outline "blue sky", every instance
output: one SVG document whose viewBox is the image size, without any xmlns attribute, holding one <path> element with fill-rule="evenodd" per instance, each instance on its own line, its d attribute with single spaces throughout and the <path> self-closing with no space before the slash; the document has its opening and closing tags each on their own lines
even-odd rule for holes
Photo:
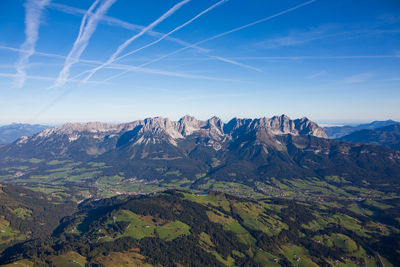
<svg viewBox="0 0 400 267">
<path fill-rule="evenodd" d="M 235 117 L 259 117 L 286 114 L 293 118 L 306 116 L 315 121 L 325 123 L 344 123 L 391 119 L 400 120 L 400 2 L 396 0 L 342 0 L 332 1 L 324 0 L 308 1 L 286 0 L 157 0 L 0 0 L 0 125 L 13 122 L 50 123 L 97 121 L 120 122 L 158 116 L 176 119 L 188 113 L 202 119 L 216 115 L 225 120 Z"/>
</svg>

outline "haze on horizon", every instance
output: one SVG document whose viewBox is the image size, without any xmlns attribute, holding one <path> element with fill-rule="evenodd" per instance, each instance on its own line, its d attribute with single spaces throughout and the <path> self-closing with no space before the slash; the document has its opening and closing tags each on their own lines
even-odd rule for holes
<svg viewBox="0 0 400 267">
<path fill-rule="evenodd" d="M 141 1 L 119 0 L 2 0 L 0 6 L 0 124 L 19 122 L 56 124 L 73 121 L 91 121 L 122 122 L 157 116 L 168 117 L 174 120 L 188 114 L 203 120 L 215 115 L 225 120 L 235 117 L 260 117 L 286 114 L 293 118 L 306 116 L 318 122 L 362 122 L 387 119 L 400 120 L 400 4 L 397 0 L 375 1 L 326 1 L 322 0 L 300 1 L 215 0 Z"/>
</svg>

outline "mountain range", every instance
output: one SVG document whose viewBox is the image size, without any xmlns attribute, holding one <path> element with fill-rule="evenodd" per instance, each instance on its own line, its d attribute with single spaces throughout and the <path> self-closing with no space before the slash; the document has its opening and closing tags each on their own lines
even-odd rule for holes
<svg viewBox="0 0 400 267">
<path fill-rule="evenodd" d="M 248 119 L 235 118 L 226 123 L 216 117 L 203 121 L 187 115 L 176 122 L 159 117 L 118 124 L 94 122 L 88 123 L 71 123 L 47 129 L 30 136 L 24 136 L 13 142 L 0 146 L 0 263 L 16 266 L 335 266 L 398 266 L 400 259 L 398 254 L 400 226 L 400 150 L 357 142 L 362 139 L 366 142 L 377 137 L 369 132 L 379 133 L 379 141 L 398 140 L 391 134 L 399 129 L 397 125 L 372 130 L 347 141 L 329 139 L 323 128 L 306 118 L 294 119 L 283 115 L 270 118 Z"/>
<path fill-rule="evenodd" d="M 400 122 L 395 121 L 391 120 L 388 120 L 384 121 L 374 121 L 370 123 L 357 125 L 358 126 L 351 126 L 347 125 L 343 126 L 339 126 L 325 127 L 323 128 L 328 137 L 333 139 L 337 139 L 350 134 L 357 131 L 366 129 L 370 129 L 371 130 L 395 124 L 399 124 Z"/>
<path fill-rule="evenodd" d="M 394 124 L 389 126 L 373 129 L 366 129 L 357 131 L 345 136 L 339 138 L 339 140 L 356 143 L 365 143 L 369 144 L 385 146 L 390 148 L 400 150 L 400 124 Z"/>
<path fill-rule="evenodd" d="M 0 126 L 0 145 L 3 144 L 8 144 L 13 142 L 19 138 L 23 136 L 30 136 L 50 127 L 50 126 L 35 124 L 24 124 L 14 123 L 8 125 Z"/>
<path fill-rule="evenodd" d="M 113 167 L 102 170 L 103 175 L 113 176 L 122 172 L 126 178 L 143 179 L 147 181 L 162 179 L 172 180 L 184 177 L 198 184 L 206 183 L 208 179 L 231 181 L 240 180 L 249 183 L 269 177 L 288 178 L 322 177 L 336 175 L 359 182 L 366 180 L 375 183 L 380 180 L 399 182 L 400 168 L 400 151 L 394 151 L 381 147 L 349 143 L 327 139 L 324 130 L 315 123 L 306 118 L 293 120 L 283 115 L 270 118 L 252 119 L 233 119 L 226 123 L 215 117 L 205 121 L 201 121 L 187 115 L 178 121 L 158 117 L 121 124 L 90 123 L 84 124 L 66 124 L 60 127 L 51 128 L 29 137 L 22 137 L 13 143 L 0 148 L 0 166 L 7 167 L 16 159 L 28 161 L 34 159 L 45 161 L 56 160 L 60 161 L 71 160 L 75 162 L 97 162 Z M 33 174 L 28 170 L 18 173 L 19 178 L 23 179 Z M 49 168 L 45 164 L 41 168 Z"/>
</svg>

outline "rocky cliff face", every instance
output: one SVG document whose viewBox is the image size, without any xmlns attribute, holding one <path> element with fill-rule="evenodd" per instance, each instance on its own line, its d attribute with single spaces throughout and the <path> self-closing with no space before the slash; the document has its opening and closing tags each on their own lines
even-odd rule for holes
<svg viewBox="0 0 400 267">
<path fill-rule="evenodd" d="M 145 119 L 122 124 L 112 124 L 96 122 L 92 122 L 84 124 L 78 123 L 69 123 L 62 126 L 44 130 L 31 138 L 24 138 L 19 140 L 18 144 L 26 143 L 30 140 L 35 141 L 41 141 L 48 138 L 52 139 L 56 136 L 66 136 L 69 142 L 73 142 L 83 137 L 102 140 L 106 138 L 118 137 L 128 132 L 134 132 L 138 135 L 143 135 L 147 136 L 140 143 L 146 142 L 146 139 L 151 140 L 163 139 L 175 144 L 177 139 L 183 139 L 189 136 L 196 135 L 217 141 L 230 140 L 237 138 L 241 134 L 245 133 L 258 132 L 271 136 L 291 134 L 292 135 L 309 135 L 322 138 L 327 138 L 324 130 L 315 123 L 306 118 L 293 120 L 285 115 L 270 118 L 250 119 L 241 119 L 235 118 L 227 123 L 216 117 L 211 118 L 206 121 L 202 121 L 190 116 L 185 116 L 178 121 L 172 121 L 167 118 L 158 117 Z"/>
<path fill-rule="evenodd" d="M 213 117 L 205 121 L 199 120 L 190 116 L 185 116 L 177 121 L 172 121 L 167 118 L 157 117 L 120 124 L 112 124 L 97 122 L 83 123 L 69 123 L 62 126 L 45 130 L 31 137 L 23 137 L 4 149 L 11 153 L 17 155 L 27 154 L 33 157 L 42 155 L 47 157 L 72 155 L 80 159 L 90 155 L 100 155 L 115 148 L 154 145 L 166 145 L 176 147 L 185 142 L 195 142 L 196 146 L 200 144 L 207 147 L 212 147 L 216 152 L 231 144 L 236 143 L 261 145 L 264 152 L 268 151 L 267 146 L 280 149 L 280 144 L 276 137 L 281 135 L 326 137 L 323 129 L 313 122 L 306 118 L 293 120 L 283 115 L 270 118 L 248 119 L 235 118 L 226 123 L 219 118 Z M 144 149 L 152 152 L 169 148 L 165 147 L 162 149 L 158 146 Z"/>
<path fill-rule="evenodd" d="M 242 127 L 248 127 L 250 130 L 263 129 L 272 135 L 281 135 L 285 134 L 300 135 L 312 135 L 317 137 L 326 138 L 326 135 L 321 127 L 307 118 L 293 120 L 285 115 L 280 116 L 275 116 L 271 118 L 249 119 L 241 119 L 235 118 L 227 123 L 223 123 L 218 117 L 211 118 L 206 121 L 201 121 L 191 116 L 184 116 L 178 121 L 172 121 L 167 118 L 157 117 L 140 120 L 122 124 L 113 124 L 97 122 L 81 123 L 68 123 L 58 127 L 47 129 L 39 133 L 36 137 L 47 137 L 52 134 L 67 135 L 79 132 L 86 133 L 108 134 L 113 133 L 118 133 L 131 130 L 140 125 L 143 126 L 143 132 L 152 132 L 163 131 L 172 137 L 177 138 L 183 138 L 199 132 L 222 136 L 232 134 L 232 132 Z"/>
<path fill-rule="evenodd" d="M 321 138 L 327 138 L 327 136 L 321 127 L 320 127 L 315 123 L 304 117 L 301 119 L 291 120 L 287 115 L 283 115 L 279 116 L 275 116 L 271 118 L 249 119 L 234 119 L 227 123 L 226 126 L 227 130 L 226 133 L 232 135 L 232 131 L 236 131 L 240 129 L 247 131 L 263 131 L 272 136 L 279 135 L 284 135 L 288 134 L 297 136 L 298 135 L 310 135 Z"/>
</svg>

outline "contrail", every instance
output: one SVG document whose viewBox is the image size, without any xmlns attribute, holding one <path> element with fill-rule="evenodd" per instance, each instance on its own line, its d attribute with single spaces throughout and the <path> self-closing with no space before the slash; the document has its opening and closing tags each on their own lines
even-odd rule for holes
<svg viewBox="0 0 400 267">
<path fill-rule="evenodd" d="M 169 10 L 156 20 L 146 27 L 140 32 L 124 42 L 124 43 L 120 45 L 116 51 L 113 54 L 105 63 L 100 66 L 97 67 L 90 71 L 90 73 L 81 81 L 84 83 L 88 81 L 97 71 L 101 69 L 115 61 L 115 60 L 121 52 L 135 40 L 140 37 L 148 31 L 150 30 L 170 16 L 174 13 L 184 5 L 191 1 L 192 0 L 183 0 L 175 5 Z"/>
<path fill-rule="evenodd" d="M 229 59 L 217 56 L 213 56 L 208 54 L 209 50 L 192 44 L 184 41 L 180 39 L 168 36 L 164 38 L 170 41 L 172 41 L 185 47 L 189 46 L 192 48 L 197 50 L 202 53 L 209 58 L 218 60 L 250 69 L 261 72 L 261 70 L 235 61 L 233 59 Z M 103 15 L 101 18 L 101 21 L 109 25 L 119 27 L 133 31 L 141 31 L 146 27 L 144 26 L 138 25 L 126 22 L 116 18 Z M 49 7 L 68 14 L 80 16 L 85 14 L 86 12 L 85 10 L 61 4 L 53 3 L 49 5 Z M 145 33 L 154 37 L 161 38 L 166 34 L 150 30 Z"/>
<path fill-rule="evenodd" d="M 346 55 L 342 56 L 338 55 L 339 56 L 277 56 L 255 57 L 235 57 L 235 59 L 250 60 L 325 60 L 350 59 L 381 59 L 396 58 L 400 58 L 398 55 L 349 55 L 351 56 Z"/>
<path fill-rule="evenodd" d="M 222 4 L 230 0 L 221 0 L 208 8 L 205 10 L 201 12 L 191 19 L 179 26 L 167 33 L 162 36 L 158 39 L 150 43 L 132 51 L 125 54 L 119 57 L 115 58 L 115 61 L 119 60 L 131 55 L 156 44 L 163 40 L 175 32 L 183 28 L 199 18 L 200 17 L 205 14 Z"/>
<path fill-rule="evenodd" d="M 65 60 L 67 58 L 66 56 L 50 53 L 38 52 L 40 51 L 35 51 L 35 55 L 46 57 L 56 58 Z M 7 50 L 20 53 L 26 53 L 30 51 L 18 48 L 4 46 L 0 46 L 0 49 Z M 96 65 L 102 64 L 103 62 L 95 60 L 77 59 L 79 62 Z"/>
<path fill-rule="evenodd" d="M 92 4 L 84 15 L 81 22 L 79 31 L 78 36 L 75 42 L 76 45 L 77 43 L 77 42 L 81 40 L 84 29 L 85 31 L 86 23 L 87 19 L 89 15 L 91 16 L 93 15 L 92 12 L 96 7 L 99 4 L 100 0 L 94 0 L 96 1 Z"/>
<path fill-rule="evenodd" d="M 15 69 L 15 65 L 5 64 L 0 64 L 0 68 Z"/>
<path fill-rule="evenodd" d="M 167 54 L 155 59 L 141 65 L 139 66 L 141 67 L 157 62 L 165 58 L 179 53 L 192 47 L 193 46 L 197 46 L 199 45 L 224 36 L 247 28 L 258 24 L 272 19 L 290 12 L 310 4 L 317 1 L 318 0 L 311 0 L 301 4 L 285 10 L 264 18 L 245 25 L 238 27 L 211 37 L 195 43 L 194 45 L 184 47 L 168 54 Z"/>
<path fill-rule="evenodd" d="M 241 82 L 240 80 L 221 78 L 209 76 L 197 75 L 173 72 L 156 69 L 143 68 L 143 67 L 120 64 L 111 63 L 111 64 L 103 66 L 105 67 L 103 68 L 118 70 L 123 70 L 124 72 L 113 76 L 103 81 L 103 82 L 108 81 L 115 78 L 120 76 L 128 72 L 136 72 L 152 74 L 156 74 L 165 76 L 185 78 L 193 79 L 208 80 L 222 81 L 235 82 Z M 84 72 L 83 72 L 71 78 L 71 80 L 75 80 L 84 74 L 90 71 L 91 70 Z"/>
<path fill-rule="evenodd" d="M 400 55 L 393 54 L 391 55 L 354 55 L 356 56 L 350 55 L 324 56 L 263 56 L 256 57 L 249 56 L 237 57 L 233 57 L 230 59 L 237 60 L 252 60 L 256 61 L 275 60 L 325 60 L 358 59 L 391 59 L 395 58 L 400 59 Z M 168 60 L 175 61 L 208 61 L 213 59 L 211 58 L 196 58 L 171 58 Z"/>
<path fill-rule="evenodd" d="M 154 45 L 158 43 L 175 32 L 186 26 L 197 19 L 201 16 L 215 8 L 220 5 L 228 1 L 229 0 L 221 0 L 200 13 L 188 21 L 172 30 L 155 41 L 148 44 L 130 52 L 123 55 L 115 59 L 114 61 L 117 61 L 131 55 L 136 53 L 146 48 Z M 253 70 L 260 72 L 263 72 L 260 69 L 240 63 L 235 61 L 231 59 L 223 58 L 223 57 L 207 55 L 208 56 L 214 59 L 215 59 L 235 65 Z"/>
<path fill-rule="evenodd" d="M 30 79 L 48 81 L 54 81 L 57 79 L 53 77 L 40 76 L 36 76 L 24 75 L 24 79 Z M 18 78 L 19 78 L 22 76 L 19 74 L 1 73 L 0 72 L 0 77 Z M 104 84 L 104 82 L 103 81 L 99 82 L 94 81 L 90 81 L 90 83 L 97 84 Z M 79 82 L 80 82 L 80 80 L 76 80 L 74 79 L 70 81 Z"/>
<path fill-rule="evenodd" d="M 155 74 L 166 76 L 178 77 L 198 79 L 212 80 L 229 81 L 233 81 L 237 82 L 239 80 L 234 80 L 214 77 L 206 76 L 191 75 L 180 73 L 164 71 L 162 70 L 145 68 L 134 66 L 122 64 L 110 64 L 105 68 L 120 70 L 124 70 L 128 72 L 133 72 L 131 71 L 137 72 Z M 36 52 L 34 53 L 37 55 L 62 59 L 66 59 L 68 57 L 60 55 L 48 53 Z M 91 60 L 79 59 L 79 62 L 97 66 L 104 64 L 104 62 L 95 60 Z M 24 52 L 25 50 L 10 47 L 0 46 L 0 49 L 3 49 L 11 51 L 20 52 Z M 90 71 L 86 71 L 88 72 L 83 72 L 69 79 L 69 81 L 77 81 L 81 82 L 81 80 L 77 80 L 77 78 Z M 20 77 L 17 74 L 13 75 L 11 74 L 3 77 Z M 49 78 L 46 80 L 57 80 Z M 53 86 L 48 88 L 54 88 Z"/>
<path fill-rule="evenodd" d="M 197 19 L 208 12 L 212 10 L 218 6 L 228 1 L 229 0 L 221 0 L 198 14 L 194 17 L 186 22 L 160 37 L 160 38 L 152 42 L 137 49 L 127 53 L 119 57 L 114 58 L 110 63 L 120 60 L 124 58 L 140 51 L 146 48 L 156 44 L 163 40 L 175 32 L 181 29 Z M 215 59 L 232 64 L 242 67 L 260 72 L 263 72 L 260 69 L 240 63 L 233 60 L 217 56 L 206 55 Z M 92 73 L 94 74 L 93 70 L 83 72 L 89 74 L 84 80 L 83 78 L 83 83 L 89 79 L 90 79 Z M 120 75 L 116 75 L 107 80 L 113 79 L 120 76 Z M 99 70 L 105 66 L 100 66 L 94 69 Z M 128 70 L 120 74 L 124 74 L 130 70 Z M 132 70 L 136 70 L 135 66 Z"/>
<path fill-rule="evenodd" d="M 111 65 L 106 65 L 105 68 L 116 69 L 114 70 L 136 71 L 146 73 L 154 74 L 158 74 L 168 76 L 185 78 L 196 79 L 208 80 L 225 81 L 232 81 L 236 82 L 239 80 L 221 78 L 215 77 L 205 76 L 199 75 L 195 75 L 166 71 L 155 69 L 151 69 L 140 67 L 127 65 L 113 64 L 109 64 Z"/>
<path fill-rule="evenodd" d="M 101 0 L 96 0 L 90 7 L 84 16 L 81 22 L 80 28 L 77 39 L 76 39 L 72 48 L 68 55 L 63 68 L 60 73 L 55 85 L 56 87 L 60 87 L 64 85 L 67 81 L 69 76 L 69 72 L 72 65 L 78 62 L 81 55 L 86 48 L 88 44 L 91 37 L 95 31 L 99 22 L 101 16 L 114 4 L 116 0 L 106 0 L 100 4 L 93 15 L 92 12 L 94 10 Z"/>
<path fill-rule="evenodd" d="M 20 54 L 19 59 L 16 65 L 16 71 L 18 75 L 15 84 L 15 88 L 20 88 L 24 85 L 26 77 L 26 73 L 25 69 L 27 64 L 29 63 L 29 59 L 35 52 L 35 48 L 39 35 L 39 29 L 41 16 L 43 10 L 50 1 L 51 0 L 27 0 L 25 4 L 25 8 L 26 12 L 25 17 L 25 41 L 21 46 L 21 50 L 27 51 Z"/>
<path fill-rule="evenodd" d="M 400 59 L 400 55 L 393 54 L 391 55 L 347 55 L 325 56 L 281 56 L 247 57 L 234 57 L 231 59 L 238 60 L 254 60 L 258 61 L 269 60 L 335 60 L 358 59 Z M 41 51 L 35 51 L 35 55 L 46 57 L 57 58 L 62 59 L 66 59 L 66 56 L 56 54 L 40 52 Z M 96 60 L 79 59 L 78 61 L 83 63 L 97 66 L 103 64 L 104 62 Z M 18 48 L 4 46 L 0 46 L 0 49 L 21 53 L 26 53 L 29 51 Z M 176 60 L 180 61 L 185 60 L 198 60 L 203 61 L 208 60 L 212 60 L 212 58 L 179 58 L 177 59 L 171 58 L 171 60 Z M 121 65 L 129 68 L 133 66 L 127 65 L 119 64 L 117 69 L 121 69 Z M 82 73 L 73 78 L 79 77 L 85 73 Z M 130 72 L 131 70 L 126 69 L 126 72 Z M 13 65 L 9 65 L 11 66 L 16 67 Z"/>
<path fill-rule="evenodd" d="M 139 32 L 146 28 L 145 26 L 129 23 L 113 17 L 102 15 L 100 21 L 106 24 L 111 26 L 123 28 L 128 30 L 135 31 Z M 81 16 L 85 14 L 86 10 L 78 8 L 68 6 L 63 4 L 51 3 L 49 7 L 65 13 L 77 16 Z M 170 37 L 165 38 L 170 41 L 174 42 L 183 46 L 188 46 L 192 44 L 177 38 Z M 165 34 L 153 30 L 149 30 L 145 34 L 158 38 L 163 36 Z M 208 50 L 200 47 L 194 46 L 193 48 L 203 52 L 208 52 Z"/>
</svg>

